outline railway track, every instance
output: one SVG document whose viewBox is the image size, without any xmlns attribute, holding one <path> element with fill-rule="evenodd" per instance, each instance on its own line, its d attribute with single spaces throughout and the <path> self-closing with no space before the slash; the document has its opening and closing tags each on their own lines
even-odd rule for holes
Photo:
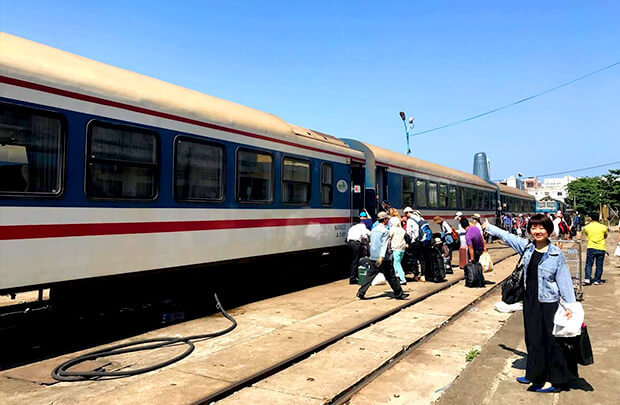
<svg viewBox="0 0 620 405">
<path fill-rule="evenodd" d="M 300 362 L 338 342 L 372 325 L 390 318 L 404 309 L 411 307 L 429 298 L 445 291 L 459 283 L 463 279 L 459 278 L 445 284 L 439 289 L 417 297 L 404 303 L 369 320 L 359 324 L 314 346 L 310 347 L 295 355 L 288 358 L 234 384 L 230 385 L 199 400 L 194 404 L 210 404 L 224 399 L 245 388 L 250 387 Z M 412 352 L 421 344 L 429 339 L 454 322 L 472 307 L 497 289 L 505 277 L 474 301 L 459 310 L 438 326 L 431 331 L 405 347 L 359 381 L 343 390 L 325 404 L 345 404 L 353 395 Z M 512 249 L 503 246 L 492 248 L 500 254 L 504 250 L 512 252 L 495 259 L 495 265 L 515 255 Z"/>
</svg>

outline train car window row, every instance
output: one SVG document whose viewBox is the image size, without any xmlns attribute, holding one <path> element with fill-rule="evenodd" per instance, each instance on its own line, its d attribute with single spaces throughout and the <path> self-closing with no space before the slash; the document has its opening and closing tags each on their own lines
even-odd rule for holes
<svg viewBox="0 0 620 405">
<path fill-rule="evenodd" d="M 331 164 L 323 163 L 321 167 L 321 200 L 323 205 L 331 205 L 333 202 L 333 167 Z"/>
<path fill-rule="evenodd" d="M 306 160 L 287 158 L 283 158 L 282 163 L 282 199 L 283 203 L 296 204 L 309 204 L 311 191 L 311 179 L 310 162 Z"/>
<path fill-rule="evenodd" d="M 66 122 L 62 115 L 43 110 L 9 104 L 0 103 L 0 195 L 12 197 L 59 196 L 63 190 L 64 153 Z M 159 191 L 160 153 L 160 140 L 157 132 L 138 127 L 115 124 L 93 120 L 86 127 L 86 166 L 83 191 L 88 198 L 118 200 L 155 200 Z M 216 202 L 225 200 L 225 146 L 185 136 L 178 136 L 174 142 L 173 192 L 175 200 L 194 202 Z M 274 158 L 270 153 L 240 148 L 236 155 L 236 199 L 241 202 L 272 203 L 274 191 Z M 308 205 L 311 200 L 311 164 L 308 160 L 285 157 L 282 161 L 282 203 Z M 333 164 L 321 163 L 320 188 L 322 206 L 330 206 L 333 202 Z"/>
<path fill-rule="evenodd" d="M 92 122 L 88 127 L 87 154 L 86 193 L 88 197 L 100 199 L 134 199 L 151 200 L 155 198 L 157 194 L 158 153 L 159 141 L 156 133 L 138 128 L 96 122 Z"/>
<path fill-rule="evenodd" d="M 220 201 L 224 199 L 224 179 L 225 155 L 223 146 L 178 136 L 175 143 L 175 158 L 174 181 L 175 199 L 182 201 Z"/>
<path fill-rule="evenodd" d="M 60 194 L 62 189 L 62 168 L 64 137 L 64 127 L 60 118 L 44 111 L 0 104 L 0 194 L 12 196 L 55 196 Z"/>
<path fill-rule="evenodd" d="M 418 208 L 462 209 L 469 209 L 492 210 L 497 209 L 496 196 L 495 192 L 435 182 L 404 176 L 402 176 L 402 206 L 414 206 Z"/>
</svg>

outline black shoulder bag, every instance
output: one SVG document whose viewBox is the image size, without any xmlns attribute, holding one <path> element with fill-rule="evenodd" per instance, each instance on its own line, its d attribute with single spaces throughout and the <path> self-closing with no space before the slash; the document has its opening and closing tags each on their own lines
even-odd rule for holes
<svg viewBox="0 0 620 405">
<path fill-rule="evenodd" d="M 524 283 L 523 276 L 524 272 L 523 261 L 523 254 L 520 258 L 510 277 L 503 282 L 501 286 L 502 290 L 502 301 L 507 304 L 513 304 L 523 300 L 524 296 Z M 529 245 L 524 249 L 527 250 Z"/>
</svg>

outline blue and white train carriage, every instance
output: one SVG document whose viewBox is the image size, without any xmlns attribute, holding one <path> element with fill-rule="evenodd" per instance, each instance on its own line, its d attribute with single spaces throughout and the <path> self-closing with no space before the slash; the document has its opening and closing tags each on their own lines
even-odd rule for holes
<svg viewBox="0 0 620 405">
<path fill-rule="evenodd" d="M 131 72 L 116 68 L 7 34 L 0 34 L 0 275 L 0 292 L 8 292 L 78 280 L 236 259 L 339 246 L 350 222 L 349 165 L 352 160 L 363 161 L 363 155 L 336 138 L 292 125 L 272 115 Z"/>
<path fill-rule="evenodd" d="M 364 207 L 374 214 L 376 201 L 387 199 L 400 208 L 411 205 L 431 219 L 435 214 L 451 219 L 455 210 L 494 217 L 500 195 L 497 186 L 472 175 L 354 140 L 345 140 L 287 123 L 275 116 L 0 32 L 0 294 L 63 284 L 79 280 L 115 279 L 124 275 L 271 256 L 293 252 L 321 254 L 342 248 L 351 219 Z"/>
</svg>

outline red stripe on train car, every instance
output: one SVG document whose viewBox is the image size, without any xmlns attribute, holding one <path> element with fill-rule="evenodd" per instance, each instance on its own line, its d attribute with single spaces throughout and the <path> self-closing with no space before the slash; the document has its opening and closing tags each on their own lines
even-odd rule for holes
<svg viewBox="0 0 620 405">
<path fill-rule="evenodd" d="M 94 103 L 131 111 L 190 124 L 231 133 L 300 148 L 347 158 L 352 158 L 352 156 L 341 153 L 326 150 L 292 142 L 244 131 L 205 122 L 168 113 L 158 111 L 98 97 L 61 89 L 49 86 L 22 80 L 0 75 L 0 82 L 19 87 L 22 87 L 75 99 Z"/>
<path fill-rule="evenodd" d="M 323 218 L 300 218 L 221 220 L 197 221 L 151 222 L 115 223 L 58 224 L 26 225 L 18 225 L 0 226 L 0 240 L 10 240 L 91 236 L 138 234 L 180 232 L 215 230 L 240 229 L 267 227 L 295 226 L 317 224 L 347 224 L 351 221 L 349 217 L 325 217 Z"/>
</svg>

